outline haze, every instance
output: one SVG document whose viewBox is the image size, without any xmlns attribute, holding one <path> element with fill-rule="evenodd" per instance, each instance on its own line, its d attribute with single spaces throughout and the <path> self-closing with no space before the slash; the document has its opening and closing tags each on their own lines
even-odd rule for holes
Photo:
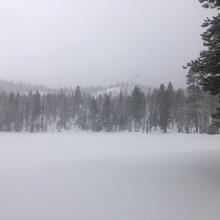
<svg viewBox="0 0 220 220">
<path fill-rule="evenodd" d="M 157 85 L 161 83 L 171 81 L 177 86 L 184 86 L 186 73 L 181 67 L 191 59 L 196 58 L 202 48 L 202 43 L 200 36 L 202 30 L 201 25 L 204 18 L 210 15 L 210 11 L 202 8 L 197 0 L 159 0 L 155 1 L 143 0 L 71 0 L 8 0 L 0 2 L 0 78 L 8 80 L 25 81 L 44 84 L 53 87 L 79 85 L 85 86 L 92 85 L 109 84 L 120 81 L 139 81 L 147 85 Z"/>
</svg>

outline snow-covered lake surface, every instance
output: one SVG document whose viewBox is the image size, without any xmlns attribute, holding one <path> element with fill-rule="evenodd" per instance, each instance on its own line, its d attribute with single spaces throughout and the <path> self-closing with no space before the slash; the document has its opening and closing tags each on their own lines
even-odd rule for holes
<svg viewBox="0 0 220 220">
<path fill-rule="evenodd" d="M 33 134 L 0 133 L 0 220 L 139 220 L 220 220 L 220 135 L 212 136 L 204 135 L 154 134 L 117 133 L 113 134 L 99 133 L 67 133 Z"/>
</svg>

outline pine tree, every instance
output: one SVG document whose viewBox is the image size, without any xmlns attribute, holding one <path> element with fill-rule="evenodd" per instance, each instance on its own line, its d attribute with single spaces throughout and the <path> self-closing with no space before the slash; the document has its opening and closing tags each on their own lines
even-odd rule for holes
<svg viewBox="0 0 220 220">
<path fill-rule="evenodd" d="M 8 101 L 8 97 L 6 93 L 4 92 L 6 91 L 0 91 L 0 129 L 1 131 L 5 131 L 6 130 L 5 121 L 5 115 L 7 107 Z"/>
<path fill-rule="evenodd" d="M 187 86 L 188 98 L 188 102 L 190 111 L 194 122 L 195 127 L 195 131 L 197 134 L 199 130 L 198 125 L 199 106 L 199 102 L 202 98 L 202 92 L 199 85 L 197 84 L 197 80 L 191 72 L 189 72 L 187 76 L 187 80 L 188 88 Z"/>
<path fill-rule="evenodd" d="M 207 29 L 202 35 L 203 44 L 206 48 L 206 50 L 202 51 L 198 59 L 191 62 L 187 64 L 187 68 L 189 68 L 189 72 L 195 76 L 198 80 L 204 90 L 208 92 L 212 95 L 217 95 L 220 103 L 220 14 L 219 13 L 211 18 L 207 18 L 204 22 L 202 27 Z M 201 4 L 206 8 L 214 8 L 218 11 L 220 8 L 220 0 L 200 0 Z M 215 114 L 212 115 L 215 125 L 220 128 L 220 107 L 217 107 Z"/>
<path fill-rule="evenodd" d="M 118 109 L 117 107 L 118 121 L 119 131 L 121 131 L 125 129 L 126 127 L 126 123 L 125 108 L 125 98 L 121 90 L 119 95 L 118 102 Z"/>
<path fill-rule="evenodd" d="M 31 111 L 30 104 L 30 99 L 29 101 L 30 93 L 27 98 L 26 104 L 25 104 L 24 119 L 25 123 L 24 125 L 25 131 L 28 131 L 30 128 L 30 115 Z"/>
<path fill-rule="evenodd" d="M 133 115 L 135 130 L 136 132 L 140 130 L 141 125 L 141 121 L 145 114 L 145 98 L 144 94 L 140 89 L 139 87 L 135 86 L 135 87 L 132 93 L 131 105 L 132 117 Z"/>
<path fill-rule="evenodd" d="M 90 119 L 91 127 L 94 132 L 97 131 L 98 131 L 98 111 L 97 102 L 95 98 L 93 97 L 90 104 Z"/>
<path fill-rule="evenodd" d="M 176 108 L 175 109 L 175 120 L 177 125 L 177 129 L 179 133 L 183 133 L 186 128 L 186 97 L 183 90 L 182 89 L 178 89 L 175 96 L 176 96 L 175 101 Z"/>
<path fill-rule="evenodd" d="M 126 123 L 126 127 L 130 133 L 132 130 L 132 118 L 133 120 L 132 111 L 133 111 L 132 106 L 132 98 L 133 97 L 129 96 L 126 98 L 125 105 L 125 111 Z"/>
<path fill-rule="evenodd" d="M 168 94 L 165 88 L 164 84 L 161 84 L 159 91 L 158 97 L 159 101 L 159 124 L 160 128 L 164 131 L 165 134 L 167 132 L 167 128 L 169 123 L 169 114 L 170 110 L 169 108 L 170 106 L 169 101 Z"/>
<path fill-rule="evenodd" d="M 79 86 L 77 86 L 75 92 L 75 102 L 76 106 L 80 106 L 78 105 L 82 104 L 82 95 L 81 90 Z"/>
<path fill-rule="evenodd" d="M 102 119 L 103 129 L 104 127 L 105 131 L 110 132 L 112 129 L 112 125 L 111 120 L 112 116 L 111 114 L 112 112 L 111 99 L 110 95 L 106 94 L 104 100 L 104 102 L 102 114 Z"/>
<path fill-rule="evenodd" d="M 14 129 L 16 132 L 20 132 L 22 130 L 23 126 L 23 113 L 21 108 L 20 110 L 20 95 L 21 94 L 17 93 L 15 99 L 15 104 L 14 106 L 15 114 Z"/>
<path fill-rule="evenodd" d="M 31 122 L 31 126 L 30 131 L 32 132 L 41 130 L 40 129 L 40 119 L 39 119 L 41 112 L 41 97 L 38 91 L 37 90 L 36 94 L 33 95 L 32 107 Z"/>
<path fill-rule="evenodd" d="M 14 126 L 16 114 L 15 98 L 15 96 L 13 92 L 12 91 L 9 95 L 8 100 L 8 106 L 5 120 L 6 122 L 6 130 L 8 131 L 12 131 L 14 130 Z"/>
<path fill-rule="evenodd" d="M 157 128 L 158 124 L 159 114 L 159 99 L 158 90 L 155 88 L 150 96 L 149 107 L 148 106 L 149 112 L 149 128 L 151 132 L 152 128 Z"/>
<path fill-rule="evenodd" d="M 174 122 L 175 118 L 174 120 L 175 108 L 174 110 L 175 104 L 174 106 L 175 100 L 175 92 L 173 86 L 171 82 L 169 82 L 167 89 L 168 102 L 169 114 L 169 121 L 172 127 L 172 131 L 174 128 Z"/>
<path fill-rule="evenodd" d="M 199 0 L 201 3 L 203 7 L 208 8 L 216 8 L 220 7 L 220 0 Z"/>
</svg>

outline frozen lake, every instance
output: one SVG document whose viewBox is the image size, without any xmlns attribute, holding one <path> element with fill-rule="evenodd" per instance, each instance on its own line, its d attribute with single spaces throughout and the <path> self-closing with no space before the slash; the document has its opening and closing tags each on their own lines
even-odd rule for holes
<svg viewBox="0 0 220 220">
<path fill-rule="evenodd" d="M 220 135 L 213 136 L 205 135 L 151 134 L 117 133 L 113 134 L 99 133 L 72 133 L 28 134 L 0 133 L 0 220 L 104 220 L 196 220 L 216 220 L 220 218 Z"/>
</svg>

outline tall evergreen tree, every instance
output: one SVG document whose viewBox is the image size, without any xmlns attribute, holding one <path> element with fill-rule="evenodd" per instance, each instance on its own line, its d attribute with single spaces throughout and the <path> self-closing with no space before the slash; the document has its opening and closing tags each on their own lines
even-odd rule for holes
<svg viewBox="0 0 220 220">
<path fill-rule="evenodd" d="M 195 127 L 195 131 L 197 134 L 199 130 L 198 125 L 199 107 L 199 102 L 202 97 L 202 92 L 199 85 L 197 83 L 197 79 L 190 71 L 187 76 L 187 82 L 188 86 L 187 89 L 188 95 L 188 99 L 189 109 L 193 119 Z"/>
<path fill-rule="evenodd" d="M 205 31 L 202 35 L 203 45 L 207 48 L 201 52 L 199 58 L 187 64 L 190 73 L 194 75 L 202 86 L 203 89 L 213 95 L 217 95 L 219 98 L 219 106 L 216 110 L 216 113 L 212 115 L 215 125 L 220 128 L 220 13 L 219 13 L 211 18 L 207 18 L 204 22 L 202 27 L 207 29 Z M 199 0 L 204 7 L 217 9 L 217 13 L 220 9 L 220 0 Z"/>
<path fill-rule="evenodd" d="M 124 130 L 126 127 L 126 116 L 125 105 L 125 101 L 126 97 L 124 95 L 122 91 L 120 91 L 119 97 L 117 99 L 117 103 L 116 110 L 115 110 L 117 115 L 116 119 L 118 128 L 120 131 Z"/>
<path fill-rule="evenodd" d="M 164 84 L 161 84 L 158 95 L 159 103 L 159 124 L 160 128 L 164 131 L 165 134 L 167 132 L 167 128 L 169 123 L 169 114 L 170 110 L 169 108 L 170 106 L 169 101 L 168 94 L 165 88 Z"/>
<path fill-rule="evenodd" d="M 14 104 L 15 110 L 15 114 L 14 129 L 16 132 L 20 132 L 22 130 L 23 126 L 23 115 L 21 103 L 21 98 L 19 93 L 17 93 L 15 99 L 15 106 Z"/>
<path fill-rule="evenodd" d="M 168 102 L 169 114 L 169 121 L 172 127 L 172 129 L 174 129 L 175 117 L 174 119 L 175 115 L 175 92 L 173 86 L 171 82 L 169 82 L 167 89 Z"/>
<path fill-rule="evenodd" d="M 105 96 L 103 108 L 102 113 L 102 119 L 103 129 L 104 127 L 105 131 L 110 132 L 112 129 L 112 124 L 111 122 L 112 116 L 111 112 L 112 114 L 111 98 L 111 96 L 107 94 Z"/>
<path fill-rule="evenodd" d="M 208 8 L 215 8 L 220 7 L 220 0 L 199 0 L 201 3 L 203 7 Z"/>
<path fill-rule="evenodd" d="M 98 125 L 98 108 L 96 99 L 94 97 L 91 99 L 90 108 L 90 118 L 91 128 L 94 132 L 99 130 Z"/>
<path fill-rule="evenodd" d="M 9 95 L 8 106 L 6 116 L 6 130 L 9 131 L 13 131 L 14 129 L 14 124 L 16 116 L 16 112 L 15 99 L 15 95 L 12 91 Z"/>
<path fill-rule="evenodd" d="M 159 99 L 158 99 L 159 97 L 158 90 L 155 88 L 150 96 L 149 107 L 148 105 L 149 113 L 149 129 L 151 132 L 152 128 L 157 128 L 158 124 L 159 116 Z"/>
<path fill-rule="evenodd" d="M 186 131 L 188 124 L 187 126 L 186 113 L 187 112 L 186 105 L 186 97 L 183 90 L 182 89 L 178 89 L 175 96 L 176 96 L 175 101 L 175 107 L 176 105 L 175 112 L 175 120 L 177 125 L 177 129 L 179 133 L 184 133 L 182 132 Z"/>
<path fill-rule="evenodd" d="M 139 131 L 141 126 L 141 121 L 145 114 L 145 98 L 144 94 L 140 89 L 139 87 L 135 86 L 135 87 L 132 93 L 131 106 L 132 115 L 134 120 L 135 131 Z"/>
<path fill-rule="evenodd" d="M 31 122 L 31 126 L 30 131 L 32 132 L 41 130 L 40 129 L 40 117 L 39 119 L 41 112 L 41 97 L 38 91 L 37 90 L 36 94 L 33 95 L 32 106 Z"/>
</svg>

